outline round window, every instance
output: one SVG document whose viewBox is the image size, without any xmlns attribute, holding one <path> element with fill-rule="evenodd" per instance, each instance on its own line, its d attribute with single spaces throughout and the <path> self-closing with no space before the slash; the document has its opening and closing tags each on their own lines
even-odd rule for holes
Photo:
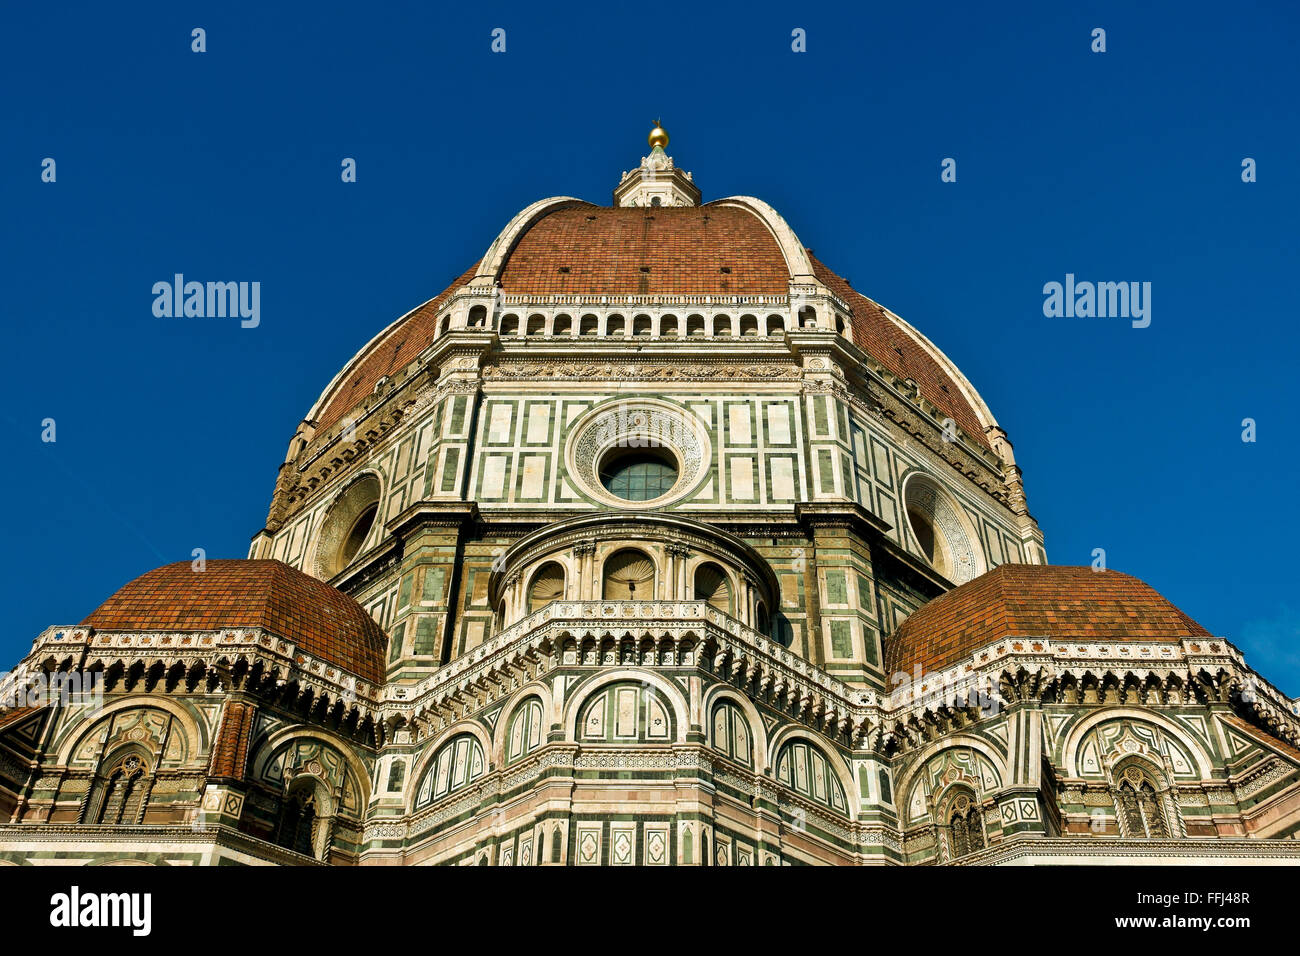
<svg viewBox="0 0 1300 956">
<path fill-rule="evenodd" d="M 913 474 L 906 482 L 904 493 L 905 513 L 916 549 L 934 569 L 955 584 L 961 584 L 979 574 L 982 566 L 973 542 L 977 540 L 960 513 L 960 509 L 934 481 L 920 474 Z"/>
<path fill-rule="evenodd" d="M 600 480 L 605 489 L 619 498 L 630 501 L 646 501 L 655 499 L 669 493 L 678 481 L 679 473 L 676 463 L 668 455 L 649 451 L 628 452 L 623 450 L 617 450 L 603 461 L 599 471 Z"/>
<path fill-rule="evenodd" d="M 315 576 L 327 580 L 343 571 L 360 553 L 376 523 L 381 489 L 378 478 L 370 473 L 351 483 L 330 507 L 317 538 L 313 563 Z"/>
<path fill-rule="evenodd" d="M 706 424 L 689 410 L 657 400 L 629 400 L 616 399 L 592 411 L 573 426 L 566 442 L 565 458 L 569 474 L 583 493 L 608 508 L 660 508 L 689 495 L 709 473 L 710 437 Z"/>
<path fill-rule="evenodd" d="M 377 512 L 377 504 L 372 504 L 358 517 L 349 532 L 342 547 L 341 556 L 343 565 L 346 566 L 357 554 L 365 540 L 374 522 Z"/>
</svg>

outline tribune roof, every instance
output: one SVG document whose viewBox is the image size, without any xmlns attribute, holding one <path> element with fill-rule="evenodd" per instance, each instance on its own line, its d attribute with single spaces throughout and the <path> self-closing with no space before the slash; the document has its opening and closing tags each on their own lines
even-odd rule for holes
<svg viewBox="0 0 1300 956">
<path fill-rule="evenodd" d="M 204 631 L 238 627 L 262 628 L 295 644 L 298 649 L 372 683 L 383 682 L 387 639 L 383 630 L 358 603 L 335 588 L 278 560 L 208 560 L 203 571 L 194 571 L 190 562 L 179 562 L 160 567 L 131 580 L 83 620 L 82 625 L 105 631 Z"/>
<path fill-rule="evenodd" d="M 1008 637 L 1033 637 L 1103 642 L 1130 641 L 1171 641 L 1210 636 L 1206 630 L 1143 581 L 1117 571 L 1067 566 L 1004 564 L 932 600 L 910 615 L 885 643 L 886 673 L 926 674 L 951 667 L 982 648 Z"/>
</svg>

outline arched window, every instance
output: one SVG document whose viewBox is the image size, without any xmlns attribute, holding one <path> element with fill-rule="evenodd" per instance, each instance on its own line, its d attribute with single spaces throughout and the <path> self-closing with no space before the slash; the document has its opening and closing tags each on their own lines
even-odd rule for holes
<svg viewBox="0 0 1300 956">
<path fill-rule="evenodd" d="M 621 315 L 616 314 L 608 317 L 606 324 L 606 336 L 624 336 L 626 333 L 626 319 Z"/>
<path fill-rule="evenodd" d="M 539 314 L 534 314 L 528 318 L 526 334 L 530 336 L 542 335 L 545 331 L 545 317 Z"/>
<path fill-rule="evenodd" d="M 1124 836 L 1138 838 L 1168 838 L 1170 830 L 1156 785 L 1150 775 L 1137 766 L 1130 765 L 1119 775 L 1116 793 L 1117 812 L 1120 818 Z"/>
<path fill-rule="evenodd" d="M 968 794 L 961 793 L 952 800 L 948 815 L 951 851 L 954 859 L 985 848 L 985 839 L 982 816 L 977 806 Z"/>
<path fill-rule="evenodd" d="M 669 314 L 661 317 L 660 326 L 660 334 L 665 337 L 677 337 L 679 334 L 679 325 L 677 316 Z"/>
<path fill-rule="evenodd" d="M 740 322 L 740 332 L 741 336 L 757 336 L 759 333 L 759 326 L 757 316 L 751 314 L 741 315 Z"/>
<path fill-rule="evenodd" d="M 599 324 L 598 316 L 588 314 L 581 317 L 579 334 L 582 336 L 594 336 L 598 334 Z"/>
<path fill-rule="evenodd" d="M 573 330 L 573 322 L 572 317 L 566 314 L 558 314 L 553 321 L 553 334 L 558 336 L 561 335 L 571 335 Z"/>
<path fill-rule="evenodd" d="M 506 744 L 506 763 L 512 763 L 542 745 L 543 713 L 541 701 L 536 698 L 530 698 L 517 709 L 512 717 L 508 730 Z"/>
<path fill-rule="evenodd" d="M 548 562 L 537 571 L 533 578 L 528 591 L 528 612 L 533 613 L 555 600 L 563 598 L 565 590 L 565 573 L 561 565 L 555 562 Z"/>
<path fill-rule="evenodd" d="M 705 320 L 703 316 L 698 314 L 693 314 L 688 316 L 687 321 L 687 333 L 688 337 L 705 336 Z"/>
<path fill-rule="evenodd" d="M 583 707 L 579 727 L 582 741 L 615 743 L 624 741 L 667 742 L 672 739 L 672 724 L 669 707 L 654 690 L 645 685 L 627 682 L 612 685 L 597 692 Z"/>
<path fill-rule="evenodd" d="M 602 594 L 602 600 L 650 600 L 654 598 L 655 584 L 655 566 L 650 557 L 640 550 L 626 549 L 612 555 L 605 561 Z"/>
<path fill-rule="evenodd" d="M 503 317 L 500 324 L 500 335 L 517 335 L 519 332 L 519 316 L 511 314 Z"/>
<path fill-rule="evenodd" d="M 784 333 L 785 325 L 783 318 L 779 315 L 769 315 L 767 318 L 767 335 L 774 335 Z"/>
<path fill-rule="evenodd" d="M 481 745 L 473 735 L 463 734 L 451 739 L 438 750 L 424 774 L 417 792 L 414 809 L 418 810 L 452 793 L 468 786 L 486 772 L 486 763 Z"/>
<path fill-rule="evenodd" d="M 633 324 L 633 335 L 643 337 L 651 335 L 652 329 L 652 320 L 650 316 L 642 314 L 634 317 Z"/>
<path fill-rule="evenodd" d="M 769 614 L 764 603 L 759 601 L 756 606 L 754 628 L 765 636 L 770 636 L 771 627 L 771 623 Z"/>
<path fill-rule="evenodd" d="M 712 724 L 712 746 L 732 759 L 748 767 L 753 768 L 753 759 L 749 725 L 742 711 L 735 704 L 728 701 L 723 701 L 714 706 Z"/>
<path fill-rule="evenodd" d="M 732 321 L 729 315 L 722 314 L 714 317 L 714 336 L 731 336 L 733 333 Z"/>
<path fill-rule="evenodd" d="M 475 305 L 469 310 L 467 323 L 469 327 L 475 328 L 486 327 L 488 318 L 487 313 L 487 308 L 483 305 Z"/>
<path fill-rule="evenodd" d="M 843 788 L 825 756 L 815 747 L 805 741 L 795 741 L 785 746 L 778 757 L 776 774 L 778 781 L 798 793 L 815 801 L 843 813 L 847 813 L 848 807 Z"/>
<path fill-rule="evenodd" d="M 696 569 L 694 579 L 694 599 L 705 601 L 711 606 L 724 613 L 732 613 L 730 582 L 725 572 L 716 564 L 704 563 Z"/>
<path fill-rule="evenodd" d="M 138 752 L 132 751 L 118 756 L 108 762 L 109 770 L 97 782 L 88 805 L 87 822 L 97 824 L 120 825 L 133 825 L 141 822 L 145 806 L 146 775 L 148 768 L 145 757 Z"/>
<path fill-rule="evenodd" d="M 278 845 L 307 856 L 316 857 L 316 839 L 320 822 L 320 816 L 316 787 L 308 780 L 293 785 L 281 804 L 281 809 L 273 841 Z"/>
</svg>

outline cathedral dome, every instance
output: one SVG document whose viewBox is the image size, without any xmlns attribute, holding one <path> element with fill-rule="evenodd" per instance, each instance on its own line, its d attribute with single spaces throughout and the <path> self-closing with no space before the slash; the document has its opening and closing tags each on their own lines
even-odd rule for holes
<svg viewBox="0 0 1300 956">
<path fill-rule="evenodd" d="M 773 234 L 757 216 L 742 207 L 709 203 L 699 207 L 601 207 L 584 203 L 550 212 L 521 235 L 506 260 L 498 281 L 503 292 L 539 294 L 681 295 L 787 294 L 791 272 Z"/>
<path fill-rule="evenodd" d="M 179 562 L 156 568 L 127 583 L 81 622 L 100 631 L 209 631 L 224 628 L 262 628 L 296 645 L 298 649 L 377 685 L 383 681 L 387 638 L 377 623 L 350 596 L 278 560 L 209 560 L 203 572 L 194 571 L 190 562 Z"/>
<path fill-rule="evenodd" d="M 886 674 L 927 674 L 951 667 L 982 648 L 1008 637 L 1025 637 L 1108 642 L 1136 641 L 1173 642 L 1210 635 L 1205 629 L 1144 582 L 1120 572 L 1082 567 L 1014 564 L 1004 564 L 936 598 L 910 615 L 886 643 Z"/>
<path fill-rule="evenodd" d="M 1300 860 L 1300 770 L 1290 766 L 1300 734 L 1296 704 L 1146 584 L 1119 572 L 1050 566 L 1008 439 L 967 379 L 926 336 L 822 263 L 769 204 L 745 195 L 704 202 L 691 174 L 677 167 L 657 126 L 648 155 L 620 177 L 609 206 L 562 196 L 535 201 L 512 216 L 469 271 L 365 343 L 299 423 L 277 472 L 269 513 L 243 560 L 169 565 L 132 580 L 76 627 L 50 626 L 0 689 L 0 758 L 19 768 L 0 779 L 1 860 L 38 863 L 61 840 L 71 857 L 97 863 L 168 851 L 179 828 L 195 824 L 194 861 L 362 865 L 753 865 Z M 111 705 L 26 708 L 27 701 L 87 691 L 82 675 Z M 1029 732 L 1012 698 L 1043 711 L 1043 733 Z M 737 780 L 763 780 L 763 820 Z M 580 781 L 559 807 L 550 797 L 554 780 Z M 921 674 L 915 693 L 899 685 L 898 673 Z"/>
<path fill-rule="evenodd" d="M 331 383 L 307 417 L 318 433 L 330 429 L 372 396 L 379 385 L 411 364 L 443 334 L 458 327 L 452 320 L 457 295 L 486 294 L 499 311 L 502 296 L 549 297 L 556 309 L 580 307 L 582 297 L 603 296 L 623 304 L 685 306 L 669 297 L 700 297 L 694 307 L 708 309 L 707 297 L 757 297 L 748 305 L 755 313 L 790 304 L 810 290 L 826 290 L 835 298 L 837 314 L 831 325 L 885 371 L 954 422 L 975 444 L 992 449 L 987 431 L 997 422 L 962 373 L 932 342 L 905 321 L 862 294 L 805 248 L 782 217 L 766 203 L 750 197 L 732 197 L 701 205 L 599 206 L 564 196 L 536 202 L 516 215 L 492 244 L 483 259 L 440 294 L 399 319 L 369 342 Z M 506 336 L 495 314 L 480 325 Z"/>
<path fill-rule="evenodd" d="M 456 290 L 472 279 L 478 268 L 476 264 L 441 293 L 400 318 L 376 335 L 349 363 L 329 386 L 318 402 L 312 416 L 318 429 L 325 430 L 336 424 L 361 402 L 374 393 L 377 383 L 393 375 L 414 361 L 433 341 L 436 335 L 440 311 Z"/>
</svg>

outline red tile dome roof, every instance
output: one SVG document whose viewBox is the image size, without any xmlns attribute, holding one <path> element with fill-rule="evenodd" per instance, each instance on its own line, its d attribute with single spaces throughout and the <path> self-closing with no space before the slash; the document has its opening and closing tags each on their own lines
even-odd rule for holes
<svg viewBox="0 0 1300 956">
<path fill-rule="evenodd" d="M 771 228 L 754 209 L 724 201 L 693 207 L 604 207 L 570 200 L 552 205 L 524 228 L 505 255 L 496 283 L 508 294 L 713 295 L 787 295 L 791 269 Z M 896 377 L 915 381 L 922 396 L 952 418 L 973 441 L 990 448 L 983 419 L 942 361 L 882 308 L 853 289 L 848 282 L 809 254 L 816 276 L 852 309 L 848 337 Z M 437 296 L 398 322 L 365 350 L 323 396 L 314 421 L 319 432 L 334 426 L 371 393 L 382 377 L 390 377 L 414 360 L 436 337 L 440 310 L 456 290 L 470 282 L 484 264 L 480 261 Z"/>
<path fill-rule="evenodd" d="M 966 435 L 984 447 L 991 447 L 983 421 L 965 397 L 963 390 L 931 353 L 887 314 L 880 306 L 852 288 L 847 281 L 810 254 L 816 276 L 852 309 L 850 337 L 854 344 L 870 355 L 896 377 L 915 381 L 922 396 L 952 418 Z"/>
<path fill-rule="evenodd" d="M 440 310 L 453 293 L 471 280 L 479 269 L 478 262 L 437 296 L 417 308 L 398 322 L 375 342 L 330 389 L 329 397 L 316 417 L 317 428 L 323 431 L 340 421 L 367 396 L 371 395 L 380 379 L 392 376 L 414 360 L 435 339 Z"/>
<path fill-rule="evenodd" d="M 927 674 L 953 666 L 980 649 L 1007 637 L 1033 637 L 1108 642 L 1131 640 L 1175 642 L 1192 637 L 1209 637 L 1209 633 L 1146 583 L 1117 571 L 1065 566 L 1004 564 L 930 601 L 908 617 L 885 644 L 886 674 Z"/>
<path fill-rule="evenodd" d="M 585 204 L 550 211 L 521 236 L 506 260 L 499 282 L 504 292 L 527 294 L 614 294 L 787 295 L 789 288 L 789 270 L 778 243 L 759 218 L 746 209 L 708 204 L 697 207 L 602 207 Z"/>
<path fill-rule="evenodd" d="M 375 684 L 383 683 L 387 638 L 383 630 L 358 603 L 338 590 L 282 562 L 274 560 L 208 560 L 204 571 L 194 571 L 190 562 L 172 563 L 148 572 L 126 584 L 82 621 L 82 625 L 105 631 L 205 631 L 237 627 L 262 628 L 295 644 L 298 649 Z"/>
</svg>

